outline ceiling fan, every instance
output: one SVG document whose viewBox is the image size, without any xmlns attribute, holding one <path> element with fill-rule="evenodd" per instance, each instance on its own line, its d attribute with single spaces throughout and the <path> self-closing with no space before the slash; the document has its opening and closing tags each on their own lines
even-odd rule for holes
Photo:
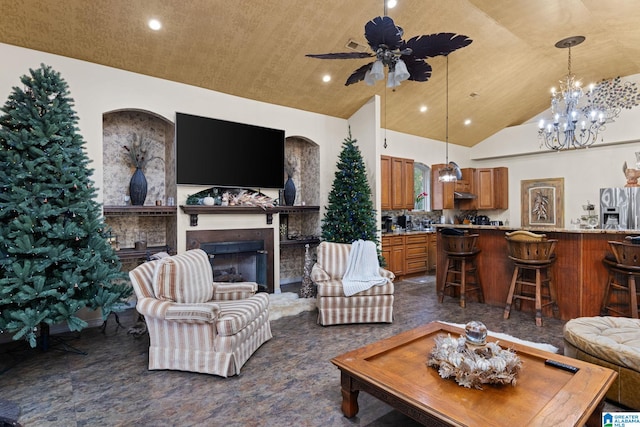
<svg viewBox="0 0 640 427">
<path fill-rule="evenodd" d="M 359 52 L 352 52 L 317 54 L 306 54 L 307 57 L 323 59 L 343 59 L 376 58 L 376 60 L 357 69 L 350 75 L 345 84 L 347 86 L 364 80 L 367 84 L 372 85 L 378 80 L 384 79 L 384 67 L 389 67 L 388 87 L 397 87 L 401 81 L 410 80 L 421 82 L 427 81 L 431 76 L 432 68 L 425 60 L 425 58 L 443 55 L 445 56 L 458 49 L 469 45 L 473 41 L 466 36 L 449 33 L 439 33 L 415 36 L 405 42 L 402 38 L 404 30 L 395 24 L 389 16 L 379 16 L 368 22 L 365 26 L 365 36 L 373 53 Z"/>
</svg>

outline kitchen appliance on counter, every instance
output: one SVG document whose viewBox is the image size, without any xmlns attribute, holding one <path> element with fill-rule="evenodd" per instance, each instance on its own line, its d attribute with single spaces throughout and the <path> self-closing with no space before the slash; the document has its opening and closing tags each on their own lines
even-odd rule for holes
<svg viewBox="0 0 640 427">
<path fill-rule="evenodd" d="M 407 229 L 411 228 L 412 222 L 412 217 L 409 215 L 399 215 L 397 218 L 397 225 L 402 228 Z"/>
<path fill-rule="evenodd" d="M 393 221 L 391 216 L 382 216 L 382 226 L 381 228 L 383 232 L 391 233 L 393 230 Z"/>
<path fill-rule="evenodd" d="M 600 188 L 600 223 L 602 228 L 607 229 L 640 229 L 640 187 L 623 187 L 619 188 Z"/>
<path fill-rule="evenodd" d="M 476 216 L 475 223 L 477 225 L 491 225 L 491 221 L 489 217 L 484 215 L 478 215 L 480 216 Z"/>
</svg>

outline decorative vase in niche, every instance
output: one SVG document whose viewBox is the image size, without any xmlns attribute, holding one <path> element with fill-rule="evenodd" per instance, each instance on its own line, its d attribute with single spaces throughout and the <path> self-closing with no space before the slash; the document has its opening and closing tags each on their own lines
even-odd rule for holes
<svg viewBox="0 0 640 427">
<path fill-rule="evenodd" d="M 131 178 L 129 186 L 129 191 L 132 205 L 136 205 L 140 206 L 144 205 L 145 200 L 147 195 L 147 181 L 145 176 L 140 168 L 136 168 L 135 172 Z"/>
<path fill-rule="evenodd" d="M 294 183 L 290 176 L 289 176 L 287 181 L 285 182 L 284 189 L 284 197 L 285 205 L 289 206 L 293 206 L 294 204 L 295 199 L 296 195 L 296 188 Z"/>
</svg>

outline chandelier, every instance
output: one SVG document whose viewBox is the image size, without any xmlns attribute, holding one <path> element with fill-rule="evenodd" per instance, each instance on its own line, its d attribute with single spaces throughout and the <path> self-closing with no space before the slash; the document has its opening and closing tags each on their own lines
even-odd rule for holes
<svg viewBox="0 0 640 427">
<path fill-rule="evenodd" d="M 568 49 L 568 73 L 560 82 L 560 92 L 552 88 L 551 105 L 551 120 L 540 120 L 539 125 L 538 136 L 541 141 L 540 147 L 545 146 L 551 150 L 558 151 L 567 149 L 586 148 L 592 145 L 598 138 L 599 132 L 606 130 L 605 125 L 614 121 L 623 109 L 629 109 L 640 104 L 640 96 L 637 91 L 636 84 L 632 82 L 624 82 L 618 77 L 614 79 L 604 80 L 596 85 L 591 85 L 586 93 L 581 86 L 581 83 L 571 71 L 571 48 L 580 44 L 586 39 L 582 36 L 574 36 L 556 42 L 555 47 Z"/>
</svg>

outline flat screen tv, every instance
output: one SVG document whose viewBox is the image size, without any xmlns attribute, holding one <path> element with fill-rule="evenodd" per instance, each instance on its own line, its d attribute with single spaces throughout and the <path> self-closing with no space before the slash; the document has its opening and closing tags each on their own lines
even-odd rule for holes
<svg viewBox="0 0 640 427">
<path fill-rule="evenodd" d="M 207 185 L 225 187 L 260 189 L 281 189 L 284 185 L 284 131 L 280 130 L 176 112 L 176 165 L 177 184 L 186 185 Z"/>
</svg>

